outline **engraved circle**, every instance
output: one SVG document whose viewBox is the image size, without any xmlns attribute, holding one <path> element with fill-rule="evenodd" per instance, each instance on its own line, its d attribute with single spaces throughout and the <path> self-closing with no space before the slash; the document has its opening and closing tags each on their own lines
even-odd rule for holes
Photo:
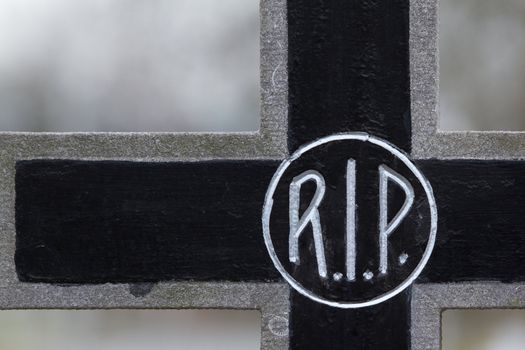
<svg viewBox="0 0 525 350">
<path fill-rule="evenodd" d="M 361 308 L 379 304 L 399 294 L 413 283 L 421 273 L 426 265 L 432 253 L 435 243 L 437 231 L 437 220 L 438 216 L 436 203 L 431 185 L 425 177 L 411 161 L 406 153 L 387 141 L 363 132 L 351 132 L 353 133 L 338 134 L 322 138 L 316 141 L 301 147 L 292 155 L 282 162 L 271 181 L 266 195 L 263 210 L 262 221 L 264 240 L 270 256 L 276 268 L 287 282 L 298 292 L 311 300 L 334 307 L 346 309 Z M 417 266 L 405 280 L 394 288 L 385 293 L 365 301 L 351 302 L 330 300 L 320 296 L 306 288 L 292 276 L 284 267 L 275 251 L 270 233 L 270 222 L 276 189 L 283 175 L 290 165 L 305 153 L 322 145 L 332 142 L 345 140 L 356 141 L 373 144 L 385 150 L 401 161 L 413 174 L 420 183 L 426 195 L 430 212 L 430 231 L 427 244 L 421 259 Z M 364 273 L 364 278 L 371 277 Z"/>
</svg>

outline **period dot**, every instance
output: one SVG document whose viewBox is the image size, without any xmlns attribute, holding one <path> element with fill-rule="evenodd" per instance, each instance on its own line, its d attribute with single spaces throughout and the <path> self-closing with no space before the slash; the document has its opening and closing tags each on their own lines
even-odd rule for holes
<svg viewBox="0 0 525 350">
<path fill-rule="evenodd" d="M 400 265 L 404 265 L 407 261 L 409 257 L 408 254 L 404 253 L 399 256 L 399 263 Z"/>
<path fill-rule="evenodd" d="M 337 272 L 333 274 L 333 277 L 334 281 L 338 282 L 342 280 L 343 276 L 343 274 L 339 272 Z"/>
<path fill-rule="evenodd" d="M 363 276 L 366 281 L 370 281 L 374 276 L 373 272 L 372 272 L 369 270 L 367 270 L 364 274 L 363 272 Z"/>
</svg>

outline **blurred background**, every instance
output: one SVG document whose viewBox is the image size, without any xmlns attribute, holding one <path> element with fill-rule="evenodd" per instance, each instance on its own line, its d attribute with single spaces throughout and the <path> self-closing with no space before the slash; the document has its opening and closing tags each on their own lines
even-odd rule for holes
<svg viewBox="0 0 525 350">
<path fill-rule="evenodd" d="M 259 124 L 259 5 L 257 0 L 135 0 L 0 0 L 0 130 L 19 131 L 239 131 L 258 130 Z M 525 130 L 525 36 L 525 0 L 440 0 L 440 128 L 444 130 Z"/>
<path fill-rule="evenodd" d="M 235 131 L 259 130 L 259 4 L 258 0 L 45 0 L 0 0 L 0 130 L 21 131 Z"/>
<path fill-rule="evenodd" d="M 440 0 L 440 77 L 440 128 L 446 130 L 505 130 L 520 131 L 525 130 L 525 0 Z"/>
<path fill-rule="evenodd" d="M 442 313 L 442 350 L 521 350 L 525 349 L 525 310 L 512 309 L 504 310 L 479 310 L 474 309 L 470 310 L 447 310 Z"/>
<path fill-rule="evenodd" d="M 259 129 L 259 0 L 0 0 L 0 131 L 250 131 Z M 440 128 L 444 130 L 525 130 L 525 0 L 440 0 Z M 144 350 L 155 344 L 156 349 L 241 350 L 260 349 L 260 313 L 255 311 L 138 311 L 34 311 L 19 311 L 0 311 L 0 349 L 47 349 L 109 349 Z M 451 310 L 443 313 L 443 350 L 525 350 L 525 317 L 523 311 Z"/>
<path fill-rule="evenodd" d="M 0 311 L 0 349 L 7 350 L 175 350 L 260 350 L 261 315 L 259 311 L 206 310 L 81 310 L 20 310 L 16 311 Z"/>
</svg>

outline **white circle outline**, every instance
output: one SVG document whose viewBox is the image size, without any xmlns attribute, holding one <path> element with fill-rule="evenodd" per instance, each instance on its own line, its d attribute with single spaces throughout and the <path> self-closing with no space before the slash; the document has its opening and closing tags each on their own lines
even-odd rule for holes
<svg viewBox="0 0 525 350">
<path fill-rule="evenodd" d="M 298 292 L 304 296 L 314 301 L 330 306 L 345 309 L 353 309 L 371 306 L 379 304 L 399 294 L 414 282 L 423 270 L 427 263 L 432 253 L 435 243 L 437 231 L 437 222 L 438 214 L 435 199 L 432 188 L 429 182 L 411 161 L 406 153 L 387 141 L 368 134 L 363 132 L 349 132 L 351 133 L 337 134 L 325 137 L 311 143 L 302 146 L 292 155 L 282 162 L 272 179 L 266 194 L 264 203 L 262 221 L 264 240 L 270 256 L 276 268 L 288 283 Z M 298 282 L 285 270 L 275 252 L 270 234 L 270 223 L 271 213 L 273 206 L 273 195 L 282 176 L 292 162 L 296 160 L 306 152 L 327 143 L 342 140 L 354 140 L 372 143 L 388 151 L 402 161 L 412 172 L 420 182 L 424 189 L 426 194 L 430 209 L 431 221 L 430 233 L 426 249 L 420 262 L 408 278 L 395 288 L 390 291 L 370 300 L 362 302 L 345 302 L 331 301 L 321 297 L 308 290 Z"/>
</svg>

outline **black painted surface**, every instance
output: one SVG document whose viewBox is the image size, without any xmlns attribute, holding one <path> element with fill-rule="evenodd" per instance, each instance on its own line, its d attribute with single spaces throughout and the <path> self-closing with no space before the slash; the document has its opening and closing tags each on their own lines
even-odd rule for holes
<svg viewBox="0 0 525 350">
<path fill-rule="evenodd" d="M 292 308 L 290 322 L 290 349 L 315 350 L 323 349 L 336 350 L 401 350 L 410 348 L 410 289 L 382 304 L 362 309 L 346 310 L 328 307 L 314 302 L 294 292 L 291 293 Z"/>
<path fill-rule="evenodd" d="M 289 61 L 289 99 L 290 105 L 289 128 L 289 146 L 292 151 L 301 145 L 312 141 L 322 136 L 349 131 L 365 131 L 388 140 L 404 150 L 409 151 L 411 130 L 410 126 L 409 43 L 409 0 L 404 0 L 296 0 L 288 2 Z"/>
<path fill-rule="evenodd" d="M 301 145 L 331 134 L 352 131 L 365 131 L 388 140 L 409 153 L 411 134 L 409 80 L 409 0 L 389 0 L 385 1 L 369 0 L 298 0 L 288 2 L 289 62 L 289 147 L 292 152 Z M 348 349 L 391 349 L 400 350 L 409 348 L 408 298 L 398 298 L 381 306 L 359 310 L 338 310 L 294 296 L 292 296 L 291 350 Z"/>
<path fill-rule="evenodd" d="M 21 281 L 61 283 L 140 282 L 169 280 L 196 280 L 261 281 L 278 279 L 278 273 L 271 262 L 263 242 L 261 223 L 262 205 L 267 186 L 278 164 L 272 161 L 216 161 L 189 163 L 96 162 L 35 160 L 17 163 L 16 184 L 16 268 Z"/>
<path fill-rule="evenodd" d="M 525 162 L 509 161 L 458 160 L 454 161 L 430 160 L 416 162 L 432 184 L 437 202 L 439 215 L 437 242 L 431 258 L 421 277 L 420 282 L 500 281 L 506 282 L 525 281 Z"/>
</svg>

